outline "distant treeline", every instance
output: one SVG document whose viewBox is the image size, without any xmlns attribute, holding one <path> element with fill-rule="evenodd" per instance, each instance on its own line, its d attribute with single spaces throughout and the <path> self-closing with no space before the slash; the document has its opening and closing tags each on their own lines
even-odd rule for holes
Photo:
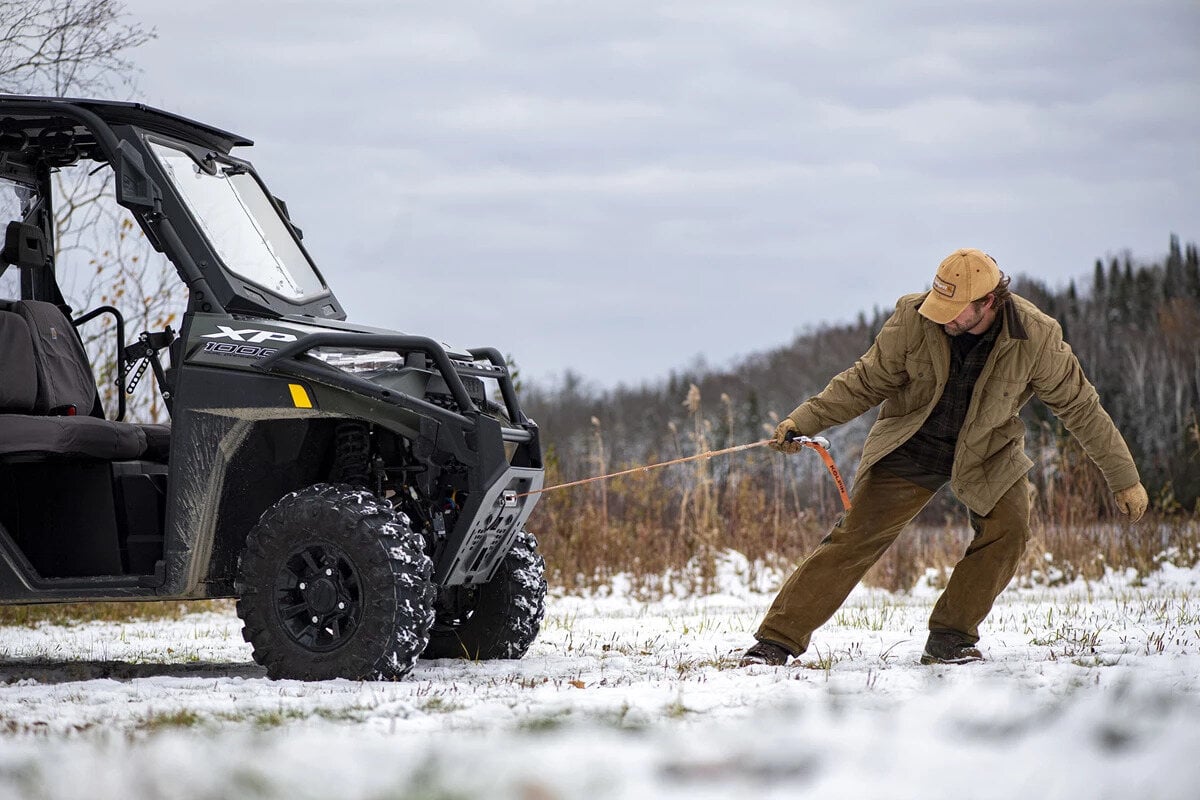
<svg viewBox="0 0 1200 800">
<path fill-rule="evenodd" d="M 1130 254 L 1095 263 L 1092 275 L 1056 289 L 1023 275 L 1014 276 L 1012 289 L 1058 319 L 1106 408 L 1129 443 L 1156 508 L 1163 513 L 1197 514 L 1200 489 L 1200 264 L 1195 243 L 1181 248 L 1178 237 L 1171 236 L 1166 259 L 1153 263 L 1136 262 Z M 523 404 L 542 427 L 555 477 L 566 480 L 766 438 L 778 420 L 866 351 L 891 308 L 861 314 L 854 323 L 824 326 L 803 332 L 786 346 L 746 357 L 727 367 L 676 371 L 658 381 L 631 388 L 599 389 L 578 374 L 568 373 L 552 385 L 523 385 Z M 1030 474 L 1046 511 L 1064 519 L 1100 519 L 1112 512 L 1102 485 L 1052 414 L 1035 399 L 1023 412 L 1028 428 L 1027 449 L 1036 466 Z M 731 478 L 774 484 L 781 480 L 818 512 L 836 508 L 836 494 L 816 457 L 783 459 L 765 448 L 711 463 L 711 479 L 718 494 Z M 824 434 L 833 441 L 835 457 L 849 480 L 875 412 Z M 951 513 L 951 499 L 941 496 L 927 512 L 927 517 Z M 693 473 L 681 472 L 680 482 L 690 480 Z"/>
</svg>

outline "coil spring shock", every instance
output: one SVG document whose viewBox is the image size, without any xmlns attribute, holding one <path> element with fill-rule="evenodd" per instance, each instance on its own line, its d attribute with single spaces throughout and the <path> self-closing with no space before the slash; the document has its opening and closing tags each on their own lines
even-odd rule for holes
<svg viewBox="0 0 1200 800">
<path fill-rule="evenodd" d="M 352 421 L 339 423 L 335 429 L 335 454 L 330 473 L 330 480 L 337 483 L 344 483 L 356 486 L 369 487 L 371 483 L 369 458 L 370 444 L 368 426 L 361 422 Z"/>
</svg>

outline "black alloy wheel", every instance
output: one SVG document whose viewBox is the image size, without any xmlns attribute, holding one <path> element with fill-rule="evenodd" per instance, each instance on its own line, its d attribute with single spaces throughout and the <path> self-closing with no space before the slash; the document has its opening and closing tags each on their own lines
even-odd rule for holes
<svg viewBox="0 0 1200 800">
<path fill-rule="evenodd" d="M 343 645 L 360 625 L 362 612 L 360 587 L 354 564 L 338 547 L 314 542 L 299 549 L 281 566 L 276 580 L 275 595 L 276 608 L 282 627 L 296 643 L 315 652 L 329 652 Z"/>
<path fill-rule="evenodd" d="M 241 556 L 235 586 L 239 595 L 236 611 L 244 623 L 243 638 L 253 646 L 253 660 L 267 668 L 269 677 L 317 680 L 334 678 L 396 680 L 411 670 L 428 643 L 435 593 L 431 580 L 432 568 L 421 536 L 413 532 L 406 516 L 364 489 L 344 484 L 317 484 L 285 496 L 264 513 L 251 531 Z"/>
</svg>

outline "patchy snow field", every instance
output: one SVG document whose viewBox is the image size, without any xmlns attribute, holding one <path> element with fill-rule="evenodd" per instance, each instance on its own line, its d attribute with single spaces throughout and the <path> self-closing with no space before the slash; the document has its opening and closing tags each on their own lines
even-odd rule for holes
<svg viewBox="0 0 1200 800">
<path fill-rule="evenodd" d="M 0 629 L 0 798 L 474 798 L 686 798 L 744 797 L 1200 798 L 1200 570 L 1166 568 L 1140 587 L 1123 577 L 1053 589 L 1008 589 L 986 624 L 983 665 L 923 667 L 918 664 L 933 590 L 897 595 L 859 589 L 798 663 L 784 668 L 732 668 L 772 595 L 750 591 L 731 573 L 721 594 L 644 603 L 621 596 L 553 598 L 539 640 L 524 661 L 487 663 L 421 662 L 407 680 L 395 684 L 269 681 L 252 662 L 234 614 L 195 613 L 180 620 Z"/>
</svg>

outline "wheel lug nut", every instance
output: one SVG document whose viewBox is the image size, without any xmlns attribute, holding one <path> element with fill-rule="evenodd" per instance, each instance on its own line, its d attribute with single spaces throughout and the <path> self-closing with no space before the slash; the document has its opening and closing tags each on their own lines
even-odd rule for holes
<svg viewBox="0 0 1200 800">
<path fill-rule="evenodd" d="M 332 576 L 333 572 L 332 569 L 327 568 L 324 573 L 328 576 Z"/>
<path fill-rule="evenodd" d="M 306 583 L 302 582 L 300 583 L 299 584 L 299 589 L 301 590 L 305 590 L 306 588 Z"/>
<path fill-rule="evenodd" d="M 344 610 L 346 606 L 347 605 L 343 602 L 339 602 L 338 605 L 338 609 L 340 610 Z"/>
<path fill-rule="evenodd" d="M 319 622 L 319 617 L 317 616 L 313 616 L 312 619 L 312 621 L 314 624 Z"/>
</svg>

